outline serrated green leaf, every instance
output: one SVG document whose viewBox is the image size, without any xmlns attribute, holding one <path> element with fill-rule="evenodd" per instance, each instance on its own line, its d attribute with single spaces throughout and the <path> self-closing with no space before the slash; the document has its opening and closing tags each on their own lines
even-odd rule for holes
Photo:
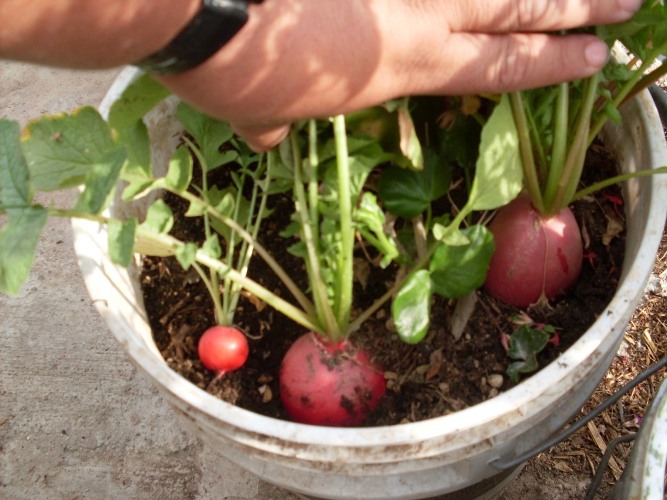
<svg viewBox="0 0 667 500">
<path fill-rule="evenodd" d="M 208 256 L 215 259 L 221 258 L 222 250 L 218 236 L 219 235 L 213 234 L 208 238 L 207 238 L 202 247 L 202 251 Z"/>
<path fill-rule="evenodd" d="M 136 180 L 131 182 L 127 185 L 123 191 L 122 198 L 123 201 L 130 201 L 141 197 L 146 195 L 154 186 L 154 180 Z"/>
<path fill-rule="evenodd" d="M 61 115 L 43 118 L 28 124 L 24 138 L 23 147 L 34 189 L 48 191 L 77 185 L 84 181 L 85 177 L 94 164 L 98 164 L 116 146 L 112 140 L 110 131 L 106 123 L 93 107 L 85 107 L 69 115 Z"/>
<path fill-rule="evenodd" d="M 154 201 L 148 209 L 145 220 L 141 225 L 143 229 L 159 234 L 166 234 L 173 228 L 174 220 L 173 214 L 170 207 L 161 199 Z"/>
<path fill-rule="evenodd" d="M 237 158 L 236 153 L 230 155 L 229 152 L 221 151 L 220 149 L 222 145 L 230 141 L 233 137 L 233 133 L 229 124 L 209 117 L 196 110 L 189 105 L 184 103 L 180 103 L 176 112 L 176 116 L 179 121 L 192 136 L 199 150 L 203 156 L 207 167 L 209 171 Z"/>
<path fill-rule="evenodd" d="M 442 244 L 438 247 L 430 263 L 430 275 L 434 292 L 444 297 L 453 299 L 460 298 L 478 288 L 484 283 L 492 255 L 495 247 L 492 234 L 482 225 L 476 225 L 462 231 L 463 235 L 468 239 L 469 243 L 465 245 L 453 246 Z"/>
<path fill-rule="evenodd" d="M 516 197 L 521 190 L 523 174 L 519 150 L 518 134 L 507 95 L 503 95 L 500 103 L 495 108 L 481 133 L 480 153 L 476 165 L 474 181 L 471 188 L 467 205 L 469 210 L 491 210 L 504 205 Z"/>
<path fill-rule="evenodd" d="M 98 214 L 107 206 L 113 192 L 126 159 L 125 150 L 121 149 L 111 150 L 100 162 L 93 165 L 86 175 L 84 185 L 84 189 L 76 203 L 75 210 L 82 212 L 94 214 Z"/>
<path fill-rule="evenodd" d="M 0 207 L 19 207 L 31 205 L 32 195 L 29 172 L 20 144 L 20 128 L 17 123 L 5 120 L 0 120 Z"/>
<path fill-rule="evenodd" d="M 129 85 L 126 88 L 120 98 L 112 106 L 109 113 L 109 122 L 112 127 L 116 129 L 129 129 L 135 127 L 136 123 L 142 120 L 145 115 L 160 102 L 170 95 L 170 91 L 163 86 L 148 74 L 144 74 Z"/>
<path fill-rule="evenodd" d="M 511 335 L 508 353 L 508 356 L 519 361 L 514 362 L 508 366 L 506 373 L 513 382 L 517 382 L 521 373 L 530 373 L 537 370 L 538 364 L 536 355 L 544 349 L 549 341 L 550 335 L 547 331 L 539 329 L 533 328 L 527 325 L 522 325 Z"/>
<path fill-rule="evenodd" d="M 6 209 L 6 222 L 0 230 L 0 292 L 13 296 L 17 295 L 28 277 L 34 263 L 35 250 L 48 216 L 47 210 L 41 207 L 31 207 L 19 209 Z"/>
<path fill-rule="evenodd" d="M 451 246 L 457 246 L 466 245 L 470 243 L 469 239 L 464 234 L 458 227 L 446 226 L 440 223 L 435 223 L 432 230 L 434 238 L 444 244 Z"/>
<path fill-rule="evenodd" d="M 192 243 L 186 243 L 178 248 L 175 253 L 176 258 L 185 270 L 188 270 L 196 260 L 196 256 L 198 248 L 196 244 Z"/>
<path fill-rule="evenodd" d="M 398 216 L 412 219 L 427 210 L 431 203 L 445 195 L 448 191 L 451 180 L 451 170 L 448 164 L 437 157 L 434 153 L 427 151 L 423 169 L 419 171 L 410 170 L 397 167 L 390 167 L 383 173 L 378 185 L 378 194 L 385 208 L 390 212 Z"/>
<path fill-rule="evenodd" d="M 371 192 L 366 192 L 362 195 L 360 205 L 354 213 L 354 221 L 358 229 L 367 241 L 368 241 L 381 253 L 382 257 L 380 265 L 383 268 L 387 267 L 391 262 L 399 256 L 399 251 L 393 239 L 386 234 L 384 228 L 386 221 L 385 215 L 379 205 L 375 196 Z"/>
<path fill-rule="evenodd" d="M 177 191 L 185 191 L 189 185 L 192 179 L 193 167 L 193 160 L 187 148 L 182 146 L 178 148 L 170 160 L 167 174 L 164 179 L 167 186 Z"/>
<path fill-rule="evenodd" d="M 188 209 L 185 214 L 185 217 L 196 217 L 204 215 L 207 211 L 206 205 L 200 202 L 191 202 Z"/>
<path fill-rule="evenodd" d="M 121 144 L 126 148 L 128 156 L 128 162 L 126 172 L 137 175 L 151 176 L 152 172 L 150 139 L 148 134 L 148 130 L 143 121 L 137 121 L 134 125 L 124 129 L 115 129 L 116 133 L 117 142 Z"/>
<path fill-rule="evenodd" d="M 423 340 L 430 326 L 430 306 L 432 294 L 431 283 L 429 272 L 425 270 L 420 270 L 411 274 L 395 298 L 392 304 L 392 312 L 395 326 L 400 339 L 409 344 L 415 344 Z"/>
<path fill-rule="evenodd" d="M 112 219 L 107 223 L 108 237 L 108 248 L 110 257 L 113 262 L 124 267 L 129 266 L 132 261 L 134 250 L 135 237 L 137 226 L 137 220 L 133 218 L 126 221 L 122 221 L 117 219 Z"/>
</svg>

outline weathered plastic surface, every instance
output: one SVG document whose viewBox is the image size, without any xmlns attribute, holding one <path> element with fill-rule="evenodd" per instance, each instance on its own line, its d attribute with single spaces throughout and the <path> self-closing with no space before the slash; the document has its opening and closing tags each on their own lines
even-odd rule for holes
<svg viewBox="0 0 667 500">
<path fill-rule="evenodd" d="M 563 426 L 578 411 L 604 375 L 620 343 L 629 318 L 640 299 L 652 268 L 664 225 L 667 202 L 667 176 L 650 176 L 628 182 L 625 187 L 628 228 L 626 257 L 617 293 L 591 329 L 558 359 L 529 379 L 495 398 L 459 412 L 421 422 L 385 427 L 335 429 L 304 425 L 265 417 L 230 405 L 197 388 L 166 366 L 152 339 L 138 285 L 138 266 L 120 270 L 107 258 L 105 230 L 94 224 L 79 221 L 74 224 L 76 249 L 90 294 L 112 331 L 129 356 L 208 445 L 265 480 L 299 492 L 323 498 L 413 499 L 456 491 L 497 475 L 499 471 L 489 464 L 497 459 L 508 460 L 540 443 Z M 625 106 L 623 128 L 609 127 L 605 132 L 607 142 L 614 148 L 625 172 L 667 165 L 667 154 L 659 118 L 647 93 Z M 170 148 L 175 148 L 174 121 L 169 118 L 174 102 L 162 104 L 148 122 L 153 136 L 162 138 L 155 165 L 165 167 Z M 133 69 L 122 73 L 101 107 L 104 113 L 133 76 Z"/>
</svg>

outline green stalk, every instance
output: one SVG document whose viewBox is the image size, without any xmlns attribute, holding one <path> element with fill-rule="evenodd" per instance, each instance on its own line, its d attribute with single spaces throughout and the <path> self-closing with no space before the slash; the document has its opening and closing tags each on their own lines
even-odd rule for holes
<svg viewBox="0 0 667 500">
<path fill-rule="evenodd" d="M 577 122 L 575 133 L 566 160 L 564 168 L 553 197 L 546 208 L 545 214 L 556 213 L 570 203 L 579 183 L 584 165 L 585 156 L 588 146 L 588 139 L 590 128 L 591 116 L 597 93 L 599 74 L 595 74 L 585 81 L 583 95 L 582 104 Z"/>
<path fill-rule="evenodd" d="M 309 174 L 308 193 L 310 216 L 310 221 L 319 221 L 320 217 L 319 210 L 319 187 L 318 176 L 319 158 L 317 148 L 317 127 L 316 120 L 309 120 L 308 125 L 309 152 L 308 157 Z M 319 241 L 319 226 L 316 222 L 311 227 L 315 241 Z"/>
<path fill-rule="evenodd" d="M 552 150 L 552 155 L 548 173 L 543 193 L 545 205 L 549 206 L 555 195 L 559 181 L 562 175 L 566 161 L 569 118 L 569 83 L 563 83 L 559 85 L 556 103 L 554 127 L 554 140 Z"/>
<path fill-rule="evenodd" d="M 605 188 L 625 181 L 630 179 L 655 175 L 656 174 L 667 174 L 667 166 L 657 168 L 642 170 L 625 174 L 618 175 L 596 183 L 576 192 L 571 201 L 577 201 L 593 193 Z"/>
<path fill-rule="evenodd" d="M 195 260 L 220 275 L 227 276 L 233 281 L 239 284 L 247 291 L 297 323 L 310 330 L 321 332 L 320 328 L 312 321 L 312 316 L 299 309 L 251 279 L 243 276 L 236 270 L 217 259 L 211 257 L 198 249 Z M 137 231 L 137 237 L 153 243 L 172 252 L 183 246 L 183 242 L 169 235 L 144 231 L 138 226 Z"/>
<path fill-rule="evenodd" d="M 249 234 L 245 229 L 238 225 L 234 220 L 219 213 L 209 204 L 205 201 L 189 192 L 178 192 L 170 189 L 170 191 L 182 197 L 189 202 L 204 208 L 208 214 L 217 219 L 224 224 L 237 233 L 240 237 L 253 246 L 255 252 L 261 257 L 288 289 L 292 294 L 299 304 L 308 314 L 315 315 L 315 309 L 313 304 L 303 293 L 286 272 L 263 246 L 257 242 L 256 235 Z"/>
<path fill-rule="evenodd" d="M 524 185 L 531 199 L 533 206 L 541 213 L 544 208 L 544 203 L 540 187 L 540 183 L 534 159 L 533 153 L 532 142 L 530 138 L 530 129 L 526 117 L 526 112 L 523 103 L 521 92 L 511 92 L 509 96 L 514 119 L 518 133 L 520 153 L 521 157 L 524 174 Z"/>
<path fill-rule="evenodd" d="M 229 310 L 226 303 L 227 293 L 223 294 L 223 303 L 220 302 L 219 281 L 218 275 L 211 270 L 209 270 L 211 289 L 215 291 L 211 295 L 214 305 L 216 322 L 221 325 L 225 326 L 229 326 Z M 188 137 L 184 137 L 184 140 L 196 157 L 199 162 L 202 172 L 202 193 L 208 193 L 208 181 L 207 177 L 208 167 L 206 160 L 199 149 Z M 205 236 L 207 241 L 211 234 L 210 220 L 208 214 L 204 214 Z"/>
<path fill-rule="evenodd" d="M 338 260 L 337 280 L 338 284 L 337 305 L 336 314 L 340 330 L 345 334 L 350 320 L 353 296 L 353 278 L 354 274 L 353 265 L 354 237 L 354 229 L 352 221 L 352 208 L 349 161 L 347 143 L 345 119 L 344 115 L 339 115 L 334 118 L 334 134 L 336 149 L 339 198 L 339 203 L 341 246 L 341 250 Z"/>
<path fill-rule="evenodd" d="M 254 251 L 254 247 L 259 231 L 264 212 L 266 208 L 267 194 L 271 179 L 270 176 L 271 171 L 269 162 L 267 158 L 267 168 L 258 209 L 256 209 L 259 186 L 255 176 L 261 172 L 262 168 L 262 164 L 264 156 L 263 155 L 256 171 L 253 176 L 253 188 L 250 206 L 250 214 L 245 229 L 252 238 L 251 242 L 244 239 L 237 266 L 243 276 L 247 276 L 250 260 Z M 236 310 L 238 305 L 240 285 L 234 284 L 231 291 L 231 299 L 230 306 L 231 310 Z M 254 214 L 254 221 L 251 219 Z"/>
<path fill-rule="evenodd" d="M 313 236 L 313 225 L 319 222 L 310 220 L 310 212 L 301 174 L 302 160 L 298 146 L 296 132 L 292 131 L 290 135 L 294 176 L 295 209 L 301 223 L 303 239 L 307 252 L 306 265 L 318 318 L 323 326 L 316 330 L 325 334 L 328 339 L 335 341 L 341 336 L 333 310 L 329 301 L 326 286 L 323 280 L 320 268 L 320 256 L 317 242 Z"/>
</svg>

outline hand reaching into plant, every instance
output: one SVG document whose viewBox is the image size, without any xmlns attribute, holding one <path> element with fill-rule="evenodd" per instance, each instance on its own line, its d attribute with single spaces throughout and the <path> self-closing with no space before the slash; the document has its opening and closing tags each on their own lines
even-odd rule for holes
<svg viewBox="0 0 667 500">
<path fill-rule="evenodd" d="M 583 25 L 618 22 L 629 18 L 641 2 L 635 0 L 595 1 L 472 1 L 467 0 L 427 1 L 383 0 L 375 2 L 344 2 L 281 0 L 268 0 L 259 6 L 252 6 L 250 22 L 221 52 L 195 70 L 162 80 L 167 86 L 203 111 L 230 121 L 236 130 L 256 149 L 272 147 L 287 134 L 287 124 L 299 119 L 330 116 L 363 108 L 403 95 L 432 94 L 463 94 L 506 91 L 532 87 L 588 76 L 600 69 L 607 59 L 607 47 L 589 35 L 551 36 L 535 32 L 560 30 Z"/>
<path fill-rule="evenodd" d="M 589 76 L 601 68 L 608 57 L 605 44 L 588 35 L 553 36 L 542 33 L 589 25 L 626 21 L 639 6 L 641 0 L 535 0 L 515 1 L 418 0 L 334 1 L 267 0 L 261 5 L 250 6 L 250 21 L 220 52 L 192 71 L 161 79 L 172 91 L 212 116 L 229 120 L 237 131 L 256 149 L 266 149 L 278 143 L 287 133 L 288 124 L 302 118 L 331 116 L 374 105 L 398 96 L 420 94 L 453 94 L 510 91 Z M 0 57 L 74 67 L 100 68 L 135 62 L 163 47 L 187 24 L 198 8 L 199 0 L 171 1 L 167 10 L 162 3 L 131 0 L 85 3 L 67 0 L 35 5 L 26 13 L 25 2 L 6 0 L 0 3 L 0 16 L 5 27 L 0 42 Z"/>
</svg>

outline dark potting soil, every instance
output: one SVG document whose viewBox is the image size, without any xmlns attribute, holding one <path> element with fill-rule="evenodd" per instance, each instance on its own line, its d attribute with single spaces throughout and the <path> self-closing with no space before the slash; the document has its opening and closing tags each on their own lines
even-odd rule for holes
<svg viewBox="0 0 667 500">
<path fill-rule="evenodd" d="M 365 347 L 385 370 L 388 389 L 382 404 L 367 421 L 366 425 L 389 425 L 441 416 L 484 401 L 513 386 L 504 372 L 511 362 L 500 340 L 504 334 L 511 334 L 515 327 L 511 319 L 521 312 L 478 290 L 473 311 L 460 338 L 454 339 L 450 327 L 455 308 L 455 302 L 437 298 L 432 305 L 432 327 L 423 343 L 412 346 L 401 342 L 391 327 L 389 305 L 382 309 L 350 338 Z M 278 393 L 278 371 L 283 355 L 294 340 L 305 332 L 304 328 L 251 297 L 242 297 L 234 321 L 248 335 L 251 354 L 244 367 L 221 378 L 203 368 L 197 356 L 197 342 L 204 330 L 214 324 L 213 306 L 205 287 L 194 270 L 184 271 L 175 258 L 145 258 L 142 279 L 145 305 L 157 345 L 169 366 L 197 386 L 226 401 L 255 412 L 278 418 L 286 418 Z M 623 259 L 625 242 L 623 205 L 619 186 L 613 186 L 574 204 L 573 208 L 583 233 L 585 260 L 580 278 L 568 294 L 547 308 L 531 308 L 527 312 L 534 322 L 556 326 L 559 340 L 550 343 L 538 357 L 540 367 L 544 367 L 575 342 L 605 308 L 615 291 Z M 260 240 L 293 278 L 305 275 L 302 261 L 291 256 L 286 249 L 291 243 L 280 236 L 292 210 L 290 198 L 272 199 L 274 215 L 264 223 Z M 360 250 L 355 265 L 355 308 L 361 312 L 390 287 L 395 270 L 380 268 Z M 188 207 L 179 199 L 167 195 L 166 200 L 178 218 L 172 234 L 186 241 L 202 240 L 203 220 L 181 217 Z M 615 166 L 599 143 L 590 149 L 582 183 L 586 185 L 614 174 Z M 255 280 L 288 300 L 291 296 L 257 256 L 252 261 L 249 274 Z"/>
</svg>

